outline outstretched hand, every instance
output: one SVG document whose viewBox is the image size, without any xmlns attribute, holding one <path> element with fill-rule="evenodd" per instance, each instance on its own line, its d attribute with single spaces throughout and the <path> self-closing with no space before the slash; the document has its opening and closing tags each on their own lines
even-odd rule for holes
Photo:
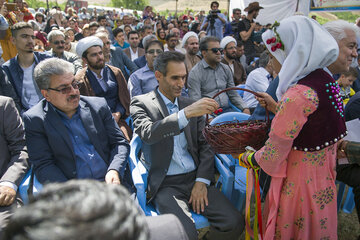
<svg viewBox="0 0 360 240">
<path fill-rule="evenodd" d="M 193 117 L 197 117 L 202 116 L 205 114 L 210 114 L 212 113 L 219 108 L 219 104 L 213 99 L 209 98 L 203 98 L 184 108 L 184 112 L 187 119 L 189 119 Z"/>
<path fill-rule="evenodd" d="M 276 109 L 277 103 L 268 93 L 262 92 L 256 92 L 261 96 L 256 96 L 256 100 L 258 100 L 260 105 L 265 108 L 266 108 L 270 111 L 275 114 L 276 113 Z"/>
</svg>

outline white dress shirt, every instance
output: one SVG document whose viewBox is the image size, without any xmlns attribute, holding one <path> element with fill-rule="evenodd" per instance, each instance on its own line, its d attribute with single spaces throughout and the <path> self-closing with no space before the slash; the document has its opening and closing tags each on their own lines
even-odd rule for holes
<svg viewBox="0 0 360 240">
<path fill-rule="evenodd" d="M 251 71 L 247 78 L 245 85 L 246 89 L 248 89 L 257 92 L 265 92 L 267 89 L 272 78 L 270 74 L 265 68 L 261 67 L 260 67 L 256 69 L 252 71 Z M 244 97 L 243 99 L 249 108 L 255 108 L 259 102 L 255 99 L 255 95 L 252 94 L 247 92 L 244 92 Z"/>
</svg>

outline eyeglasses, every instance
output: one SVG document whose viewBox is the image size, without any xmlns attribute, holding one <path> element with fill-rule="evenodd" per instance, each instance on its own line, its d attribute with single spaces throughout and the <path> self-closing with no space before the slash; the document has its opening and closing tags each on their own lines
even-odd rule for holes
<svg viewBox="0 0 360 240">
<path fill-rule="evenodd" d="M 155 53 L 160 54 L 164 52 L 160 49 L 150 49 L 152 50 L 148 50 L 147 53 L 153 55 L 154 55 Z"/>
<path fill-rule="evenodd" d="M 62 94 L 69 94 L 72 90 L 73 89 L 80 89 L 80 82 L 76 81 L 75 81 L 71 83 L 72 84 L 68 86 L 60 89 L 50 88 L 46 89 L 48 90 L 52 90 L 58 92 L 60 92 Z"/>
<path fill-rule="evenodd" d="M 210 48 L 212 49 L 207 49 L 205 50 L 210 50 L 214 53 L 216 54 L 218 51 L 222 54 L 223 52 L 223 48 Z"/>
<path fill-rule="evenodd" d="M 61 44 L 65 44 L 65 41 L 63 40 L 59 41 L 54 41 L 53 44 L 58 45 L 61 43 Z"/>
</svg>

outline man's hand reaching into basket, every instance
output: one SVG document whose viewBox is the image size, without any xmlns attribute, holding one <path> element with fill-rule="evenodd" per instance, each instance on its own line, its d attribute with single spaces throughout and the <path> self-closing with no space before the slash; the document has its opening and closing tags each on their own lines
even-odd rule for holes
<svg viewBox="0 0 360 240">
<path fill-rule="evenodd" d="M 275 114 L 276 113 L 276 109 L 277 103 L 270 95 L 264 92 L 256 92 L 261 96 L 259 97 L 256 96 L 256 100 L 258 100 L 260 105 L 263 107 L 269 109 L 267 110 Z"/>
<path fill-rule="evenodd" d="M 217 110 L 219 108 L 219 104 L 213 99 L 209 98 L 203 98 L 199 100 L 190 105 L 185 108 L 184 107 L 184 112 L 187 119 L 191 119 L 190 118 L 202 116 L 206 114 L 210 114 Z"/>
</svg>

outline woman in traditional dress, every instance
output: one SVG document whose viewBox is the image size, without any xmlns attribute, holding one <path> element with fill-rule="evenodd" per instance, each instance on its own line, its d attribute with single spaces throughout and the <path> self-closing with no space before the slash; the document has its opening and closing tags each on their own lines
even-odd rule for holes
<svg viewBox="0 0 360 240">
<path fill-rule="evenodd" d="M 335 178 L 337 142 L 346 135 L 346 131 L 341 99 L 338 95 L 338 87 L 327 67 L 337 59 L 339 52 L 338 45 L 331 35 L 315 21 L 303 16 L 294 16 L 285 19 L 262 35 L 265 44 L 272 56 L 273 66 L 279 73 L 279 85 L 277 89 L 277 96 L 280 100 L 277 106 L 277 113 L 272 122 L 269 138 L 266 142 L 264 147 L 255 153 L 248 151 L 242 156 L 242 160 L 246 165 L 250 161 L 261 168 L 272 177 L 271 184 L 266 200 L 263 225 L 264 229 L 264 239 L 337 239 L 337 208 Z"/>
</svg>

